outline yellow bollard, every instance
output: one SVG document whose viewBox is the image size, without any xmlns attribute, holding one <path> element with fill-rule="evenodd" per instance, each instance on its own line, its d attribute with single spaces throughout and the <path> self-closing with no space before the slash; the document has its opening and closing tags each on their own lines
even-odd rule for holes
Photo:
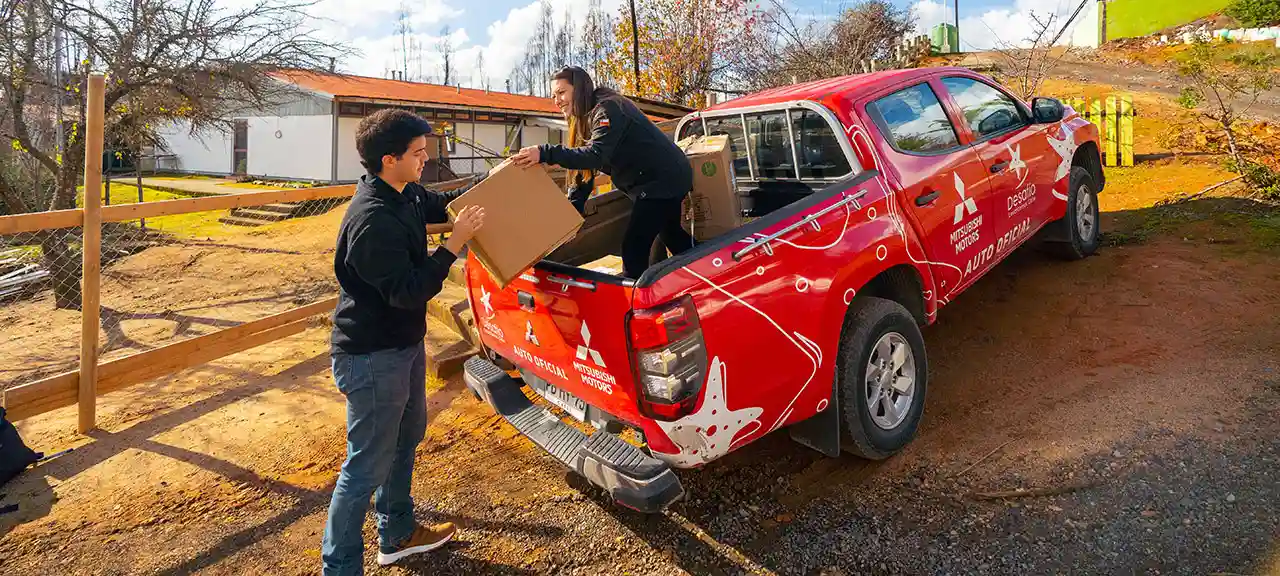
<svg viewBox="0 0 1280 576">
<path fill-rule="evenodd" d="M 1125 94 L 1121 97 L 1120 102 L 1119 126 L 1120 138 L 1120 158 L 1121 166 L 1134 167 L 1134 128 L 1135 114 L 1132 95 Z"/>
<path fill-rule="evenodd" d="M 1106 98 L 1106 114 L 1104 118 L 1105 127 L 1106 163 L 1107 166 L 1116 166 L 1119 164 L 1118 159 L 1118 130 L 1117 97 L 1113 95 Z"/>
</svg>

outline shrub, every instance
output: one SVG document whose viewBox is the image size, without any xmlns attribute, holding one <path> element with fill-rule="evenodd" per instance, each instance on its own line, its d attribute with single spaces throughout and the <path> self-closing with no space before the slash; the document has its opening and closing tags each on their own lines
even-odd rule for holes
<svg viewBox="0 0 1280 576">
<path fill-rule="evenodd" d="M 1250 28 L 1265 27 L 1280 23 L 1280 0 L 1234 0 L 1224 11 L 1227 15 L 1232 17 L 1243 25 Z"/>
</svg>

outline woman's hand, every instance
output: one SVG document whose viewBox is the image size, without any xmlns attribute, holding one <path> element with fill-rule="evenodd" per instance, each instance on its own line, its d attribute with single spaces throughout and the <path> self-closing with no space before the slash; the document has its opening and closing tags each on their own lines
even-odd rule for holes
<svg viewBox="0 0 1280 576">
<path fill-rule="evenodd" d="M 541 150 L 536 146 L 523 147 L 516 155 L 511 157 L 511 161 L 517 166 L 523 168 L 531 167 L 541 163 Z"/>
</svg>

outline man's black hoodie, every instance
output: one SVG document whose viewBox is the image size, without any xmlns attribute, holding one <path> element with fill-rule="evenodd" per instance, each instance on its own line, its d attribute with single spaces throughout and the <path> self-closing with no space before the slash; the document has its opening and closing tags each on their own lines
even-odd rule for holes
<svg viewBox="0 0 1280 576">
<path fill-rule="evenodd" d="M 430 192 L 417 183 L 408 183 L 400 193 L 373 174 L 360 179 L 340 226 L 334 260 L 334 271 L 340 287 L 338 303 L 333 316 L 332 351 L 336 353 L 363 354 L 386 349 L 397 349 L 421 344 L 426 334 L 426 302 L 439 293 L 450 269 L 457 256 L 442 246 L 428 255 L 426 225 L 448 222 L 446 204 L 463 193 L 484 176 L 477 176 L 470 185 L 447 193 Z"/>
</svg>

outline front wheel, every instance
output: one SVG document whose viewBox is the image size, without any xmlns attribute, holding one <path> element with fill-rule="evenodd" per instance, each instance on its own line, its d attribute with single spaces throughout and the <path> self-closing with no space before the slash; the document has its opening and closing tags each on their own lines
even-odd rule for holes
<svg viewBox="0 0 1280 576">
<path fill-rule="evenodd" d="M 1076 166 L 1070 171 L 1067 213 L 1063 218 L 1051 224 L 1056 241 L 1045 246 L 1055 255 L 1068 260 L 1078 260 L 1088 257 L 1097 251 L 1100 241 L 1100 213 L 1096 188 L 1092 177 L 1086 168 Z"/>
<path fill-rule="evenodd" d="M 838 369 L 841 403 L 847 435 L 853 442 L 846 447 L 849 451 L 868 459 L 879 460 L 887 458 L 905 447 L 914 437 L 923 412 L 928 376 L 928 368 L 924 342 L 915 319 L 900 303 L 871 296 L 856 299 L 848 314 L 842 339 Z"/>
</svg>

